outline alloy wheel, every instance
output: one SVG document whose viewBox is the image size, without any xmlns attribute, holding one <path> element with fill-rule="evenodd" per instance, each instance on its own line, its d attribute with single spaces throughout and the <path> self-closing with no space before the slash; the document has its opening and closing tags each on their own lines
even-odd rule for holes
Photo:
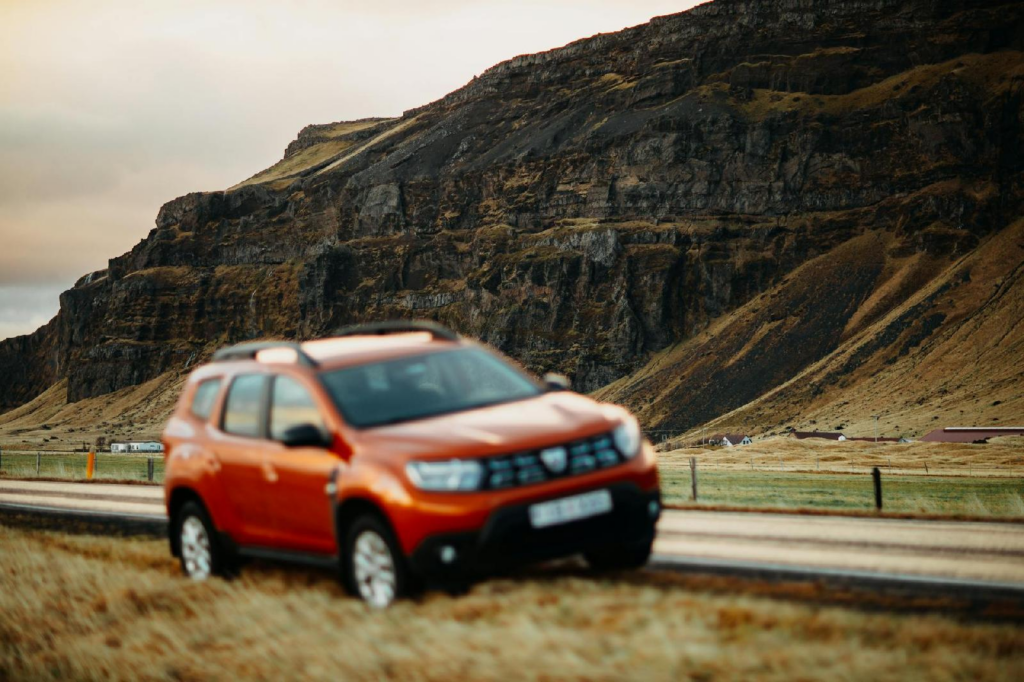
<svg viewBox="0 0 1024 682">
<path fill-rule="evenodd" d="M 181 553 L 186 574 L 194 580 L 204 580 L 210 576 L 212 567 L 212 555 L 209 536 L 206 528 L 201 519 L 195 516 L 188 516 L 181 525 L 180 541 Z"/>
<path fill-rule="evenodd" d="M 377 532 L 368 529 L 361 532 L 355 540 L 352 560 L 355 582 L 362 599 L 375 608 L 384 608 L 394 601 L 397 591 L 397 581 L 395 561 L 386 542 Z"/>
</svg>

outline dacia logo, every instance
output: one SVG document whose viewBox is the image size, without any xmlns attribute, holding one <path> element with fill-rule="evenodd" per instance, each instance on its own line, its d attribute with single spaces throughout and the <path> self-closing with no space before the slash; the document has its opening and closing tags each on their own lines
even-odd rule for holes
<svg viewBox="0 0 1024 682">
<path fill-rule="evenodd" d="M 567 464 L 568 456 L 565 447 L 553 447 L 545 449 L 540 452 L 540 458 L 549 471 L 553 473 L 561 473 L 565 471 Z"/>
</svg>

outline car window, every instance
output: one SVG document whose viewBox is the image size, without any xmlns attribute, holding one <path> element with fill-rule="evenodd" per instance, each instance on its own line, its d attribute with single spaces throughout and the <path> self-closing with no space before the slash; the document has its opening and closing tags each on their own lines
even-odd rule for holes
<svg viewBox="0 0 1024 682">
<path fill-rule="evenodd" d="M 220 378 L 206 380 L 200 383 L 196 389 L 191 403 L 190 410 L 194 415 L 204 420 L 209 418 L 215 405 L 216 398 L 219 392 L 221 384 Z"/>
<path fill-rule="evenodd" d="M 531 379 L 514 367 L 482 349 L 468 348 L 419 355 L 325 372 L 321 378 L 336 405 L 349 424 L 359 427 L 368 427 L 413 420 L 523 399 L 539 395 L 541 390 Z"/>
<path fill-rule="evenodd" d="M 243 375 L 234 379 L 230 387 L 225 403 L 223 421 L 223 431 L 233 434 L 250 437 L 260 437 L 260 411 L 265 380 L 265 375 Z"/>
<path fill-rule="evenodd" d="M 270 428 L 271 438 L 275 440 L 282 440 L 286 431 L 295 426 L 303 424 L 311 424 L 323 428 L 324 422 L 313 398 L 302 384 L 288 376 L 279 375 L 275 378 L 272 394 L 270 417 Z"/>
</svg>

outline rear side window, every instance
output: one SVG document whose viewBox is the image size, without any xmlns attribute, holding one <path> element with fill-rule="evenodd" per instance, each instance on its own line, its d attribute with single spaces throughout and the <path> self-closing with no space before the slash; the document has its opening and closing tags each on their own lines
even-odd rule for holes
<svg viewBox="0 0 1024 682">
<path fill-rule="evenodd" d="M 311 395 L 300 383 L 289 377 L 281 375 L 276 377 L 272 393 L 272 398 L 270 414 L 270 428 L 271 438 L 275 440 L 282 440 L 286 431 L 292 427 L 304 424 L 312 424 L 323 429 L 324 424 L 319 411 Z"/>
<path fill-rule="evenodd" d="M 265 375 L 243 375 L 233 379 L 225 403 L 222 425 L 224 431 L 236 435 L 255 438 L 261 435 L 261 420 L 260 416 L 264 387 L 266 379 Z"/>
<path fill-rule="evenodd" d="M 190 409 L 193 415 L 205 420 L 209 418 L 215 405 L 216 398 L 219 392 L 222 380 L 218 379 L 211 379 L 201 382 L 194 393 Z"/>
</svg>

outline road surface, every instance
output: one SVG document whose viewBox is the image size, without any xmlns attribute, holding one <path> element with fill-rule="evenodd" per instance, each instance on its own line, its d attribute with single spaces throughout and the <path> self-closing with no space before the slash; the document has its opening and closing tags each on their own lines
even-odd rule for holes
<svg viewBox="0 0 1024 682">
<path fill-rule="evenodd" d="M 1024 595 L 1024 524 L 904 520 L 783 514 L 666 510 L 659 524 L 653 566 L 694 572 L 773 575 L 800 579 L 837 578 L 855 582 L 900 581 L 938 589 L 969 591 L 972 587 L 1007 589 Z M 0 480 L 0 507 L 32 512 L 132 520 L 160 528 L 166 524 L 162 487 L 157 486 Z"/>
</svg>

